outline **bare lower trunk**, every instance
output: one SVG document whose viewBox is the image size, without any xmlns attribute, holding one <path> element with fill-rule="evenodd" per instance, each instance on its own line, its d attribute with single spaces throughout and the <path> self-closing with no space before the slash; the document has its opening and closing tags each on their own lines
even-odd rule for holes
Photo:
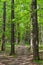
<svg viewBox="0 0 43 65">
<path fill-rule="evenodd" d="M 2 24 L 3 28 L 2 37 L 2 45 L 1 50 L 4 51 L 5 49 L 5 28 L 6 16 L 6 2 L 4 2 L 3 5 L 3 26 Z"/>
<path fill-rule="evenodd" d="M 30 42 L 31 52 L 33 52 L 33 45 L 32 41 L 33 43 L 32 33 L 31 31 L 30 35 L 30 39 L 31 37 Z"/>
<path fill-rule="evenodd" d="M 33 56 L 34 60 L 39 60 L 39 50 L 38 46 L 39 42 L 38 35 L 38 28 L 37 15 L 37 0 L 32 0 L 31 8 L 32 10 L 31 16 L 32 22 L 32 26 L 33 26 L 32 30 L 33 38 L 33 43 L 32 41 L 33 45 Z"/>
<path fill-rule="evenodd" d="M 14 45 L 15 41 L 15 24 L 13 20 L 14 18 L 14 0 L 11 0 L 11 50 L 10 54 L 12 55 L 15 54 L 15 49 Z"/>
</svg>

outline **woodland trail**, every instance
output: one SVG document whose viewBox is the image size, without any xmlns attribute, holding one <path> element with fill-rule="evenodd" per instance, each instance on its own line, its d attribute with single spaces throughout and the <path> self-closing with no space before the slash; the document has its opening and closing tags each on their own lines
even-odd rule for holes
<svg viewBox="0 0 43 65">
<path fill-rule="evenodd" d="M 33 62 L 33 55 L 29 52 L 31 51 L 28 51 L 26 52 L 30 54 L 25 55 L 27 54 L 22 55 L 24 54 L 20 55 L 10 56 L 5 53 L 1 52 L 3 53 L 0 52 L 0 65 L 43 65 L 43 64 L 38 63 L 40 64 Z M 20 52 L 21 51 L 23 54 L 22 50 L 26 48 L 24 47 L 19 47 L 19 48 L 21 50 L 16 50 Z M 40 54 L 41 58 L 43 58 L 43 52 Z M 18 49 L 18 48 L 17 48 L 17 49 Z"/>
<path fill-rule="evenodd" d="M 33 63 L 32 60 L 33 56 L 31 55 L 27 56 L 29 55 L 23 55 L 15 57 L 11 56 L 4 55 L 0 55 L 0 65 L 41 65 L 39 64 Z"/>
</svg>

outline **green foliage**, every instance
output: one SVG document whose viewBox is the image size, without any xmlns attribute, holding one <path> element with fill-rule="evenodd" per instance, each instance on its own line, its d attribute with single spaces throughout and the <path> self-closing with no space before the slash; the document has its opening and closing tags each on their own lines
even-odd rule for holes
<svg viewBox="0 0 43 65">
<path fill-rule="evenodd" d="M 31 27 L 30 23 L 31 19 L 30 21 L 31 9 L 30 10 L 31 6 L 31 0 L 13 0 L 15 1 L 14 4 L 14 11 L 15 13 L 14 14 L 15 16 L 13 20 L 12 21 L 13 22 L 16 24 L 20 23 L 19 24 L 18 28 L 16 25 L 16 34 L 15 35 L 17 36 L 18 29 L 19 29 L 20 35 L 20 39 L 22 39 L 23 35 L 23 34 L 26 30 L 26 27 L 28 27 L 27 30 L 28 28 L 28 33 L 30 33 L 30 27 Z M 2 31 L 2 27 L 3 19 L 3 2 L 6 1 L 6 33 L 5 31 L 6 38 L 10 38 L 11 25 L 11 0 L 0 0 L 0 29 L 1 27 L 0 31 L 1 31 Z M 38 23 L 42 23 L 43 25 L 43 0 L 41 1 L 42 0 L 37 0 L 37 4 L 38 18 Z M 0 33 L 2 37 L 2 33 L 0 32 Z"/>
</svg>

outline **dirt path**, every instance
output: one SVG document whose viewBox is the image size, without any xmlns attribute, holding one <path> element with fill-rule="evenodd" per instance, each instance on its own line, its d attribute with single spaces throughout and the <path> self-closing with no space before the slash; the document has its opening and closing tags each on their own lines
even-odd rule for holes
<svg viewBox="0 0 43 65">
<path fill-rule="evenodd" d="M 19 56 L 15 57 L 15 58 L 11 56 L 8 56 L 4 55 L 6 56 L 0 55 L 0 65 L 39 65 L 32 62 L 32 57 L 34 56 L 30 55 L 31 56 L 25 55 Z"/>
<path fill-rule="evenodd" d="M 36 63 L 32 62 L 33 56 L 29 54 L 27 54 L 27 53 L 30 53 L 30 51 L 28 52 L 28 51 L 25 51 L 28 48 L 22 47 L 22 46 L 21 47 L 17 48 L 18 50 L 17 51 L 19 51 L 19 53 L 18 54 L 21 54 L 20 51 L 23 53 L 22 55 L 18 55 L 15 57 L 14 56 L 8 56 L 8 55 L 6 55 L 0 52 L 0 65 L 43 65 L 43 64 L 40 64 L 40 63 L 39 64 L 36 64 Z M 43 58 L 43 53 L 40 54 L 41 58 Z M 24 51 L 26 52 L 26 56 L 25 53 L 23 53 Z M 24 54 L 24 55 L 23 54 Z"/>
</svg>

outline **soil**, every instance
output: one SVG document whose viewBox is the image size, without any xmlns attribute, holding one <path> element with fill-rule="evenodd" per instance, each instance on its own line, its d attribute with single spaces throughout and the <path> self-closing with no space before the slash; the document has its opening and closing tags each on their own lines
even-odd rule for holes
<svg viewBox="0 0 43 65">
<path fill-rule="evenodd" d="M 0 54 L 0 65 L 43 65 L 42 63 L 36 63 L 32 61 L 33 59 L 33 55 L 20 55 L 13 57 L 15 56 L 8 56 L 5 54 Z M 41 59 L 43 56 L 41 54 L 43 54 L 43 53 L 40 53 L 41 56 L 40 55 Z"/>
</svg>

